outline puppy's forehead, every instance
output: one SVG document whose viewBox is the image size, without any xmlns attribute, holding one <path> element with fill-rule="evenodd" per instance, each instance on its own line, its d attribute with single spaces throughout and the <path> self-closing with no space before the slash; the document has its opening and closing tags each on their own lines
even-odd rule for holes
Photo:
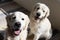
<svg viewBox="0 0 60 40">
<path fill-rule="evenodd" d="M 26 15 L 22 12 L 16 12 L 13 14 L 17 17 L 24 17 L 25 19 Z"/>
<path fill-rule="evenodd" d="M 37 3 L 37 6 L 41 8 L 47 8 L 47 5 L 46 5 L 42 3 Z"/>
</svg>

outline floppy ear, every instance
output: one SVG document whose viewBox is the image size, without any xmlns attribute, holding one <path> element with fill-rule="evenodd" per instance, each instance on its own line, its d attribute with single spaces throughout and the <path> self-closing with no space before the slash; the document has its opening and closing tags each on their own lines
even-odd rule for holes
<svg viewBox="0 0 60 40">
<path fill-rule="evenodd" d="M 33 11 L 37 8 L 37 5 L 38 7 L 40 3 L 36 3 L 33 7 L 33 9 L 32 7 Z"/>
<path fill-rule="evenodd" d="M 50 10 L 49 7 L 46 13 L 46 17 L 48 17 L 50 14 Z"/>
<path fill-rule="evenodd" d="M 27 29 L 30 22 L 30 20 L 28 16 L 26 14 L 27 17 L 25 27 L 24 29 Z"/>
<path fill-rule="evenodd" d="M 37 3 L 34 5 L 34 9 L 41 4 L 42 3 Z"/>
<path fill-rule="evenodd" d="M 35 10 L 38 5 L 39 7 L 39 4 L 37 3 L 35 4 L 34 4 L 32 8 L 30 18 L 31 16 Z"/>
<path fill-rule="evenodd" d="M 8 14 L 4 9 L 0 8 L 0 9 L 5 15 L 9 15 Z"/>
</svg>

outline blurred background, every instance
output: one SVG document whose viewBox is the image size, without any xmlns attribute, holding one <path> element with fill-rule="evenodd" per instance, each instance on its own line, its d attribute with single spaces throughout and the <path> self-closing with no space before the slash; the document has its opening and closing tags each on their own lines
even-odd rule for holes
<svg viewBox="0 0 60 40">
<path fill-rule="evenodd" d="M 21 11 L 24 12 L 25 14 L 30 15 L 30 12 L 32 9 L 35 3 L 38 3 L 39 2 L 46 4 L 50 8 L 50 16 L 48 17 L 52 24 L 52 28 L 54 30 L 53 34 L 55 34 L 55 36 L 54 37 L 53 36 L 51 40 L 55 39 L 54 40 L 60 40 L 60 39 L 57 39 L 57 38 L 59 38 L 60 36 L 58 37 L 58 35 L 60 35 L 60 0 L 0 0 L 0 8 L 3 8 L 7 12 L 10 13 L 10 12 Z M 7 23 L 6 24 L 5 15 L 4 14 L 2 15 L 0 14 L 1 16 L 0 16 L 0 26 L 3 26 L 4 27 L 6 26 Z M 3 17 L 3 18 L 2 18 Z M 56 34 L 57 33 L 57 34 Z M 56 35 L 57 35 L 57 36 Z M 55 38 L 56 38 L 56 39 Z M 31 40 L 31 39 L 30 39 Z"/>
</svg>

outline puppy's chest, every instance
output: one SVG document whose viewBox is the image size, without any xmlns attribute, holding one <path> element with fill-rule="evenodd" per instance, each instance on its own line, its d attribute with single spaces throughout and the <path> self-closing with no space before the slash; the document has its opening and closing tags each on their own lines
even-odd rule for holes
<svg viewBox="0 0 60 40">
<path fill-rule="evenodd" d="M 35 30 L 40 29 L 46 28 L 43 26 L 47 26 L 45 24 L 40 22 L 41 23 L 31 23 L 30 25 L 31 29 Z"/>
<path fill-rule="evenodd" d="M 30 28 L 33 30 L 37 30 L 39 26 L 39 24 L 37 23 L 30 23 Z"/>
<path fill-rule="evenodd" d="M 35 28 L 40 24 L 34 23 L 32 23 L 31 21 L 30 26 L 30 27 Z"/>
<path fill-rule="evenodd" d="M 15 40 L 20 40 L 20 37 L 18 36 L 13 39 Z"/>
<path fill-rule="evenodd" d="M 30 25 L 30 27 L 38 29 L 37 28 L 39 27 L 40 23 L 36 21 L 31 20 Z"/>
<path fill-rule="evenodd" d="M 8 37 L 8 39 L 6 40 L 19 40 L 20 39 L 19 36 L 15 36 L 17 37 Z"/>
<path fill-rule="evenodd" d="M 20 36 L 22 35 L 20 35 L 18 36 L 13 37 L 9 36 L 7 40 L 21 40 Z"/>
</svg>

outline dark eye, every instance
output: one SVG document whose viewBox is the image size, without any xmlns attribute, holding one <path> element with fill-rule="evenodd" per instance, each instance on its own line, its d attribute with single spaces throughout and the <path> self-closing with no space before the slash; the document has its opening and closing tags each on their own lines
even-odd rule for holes
<svg viewBox="0 0 60 40">
<path fill-rule="evenodd" d="M 40 9 L 38 6 L 37 10 Z"/>
<path fill-rule="evenodd" d="M 11 18 L 14 19 L 17 17 L 15 16 L 13 17 Z"/>
<path fill-rule="evenodd" d="M 21 19 L 24 20 L 24 18 Z"/>
<path fill-rule="evenodd" d="M 43 12 L 45 12 L 44 9 Z"/>
</svg>

